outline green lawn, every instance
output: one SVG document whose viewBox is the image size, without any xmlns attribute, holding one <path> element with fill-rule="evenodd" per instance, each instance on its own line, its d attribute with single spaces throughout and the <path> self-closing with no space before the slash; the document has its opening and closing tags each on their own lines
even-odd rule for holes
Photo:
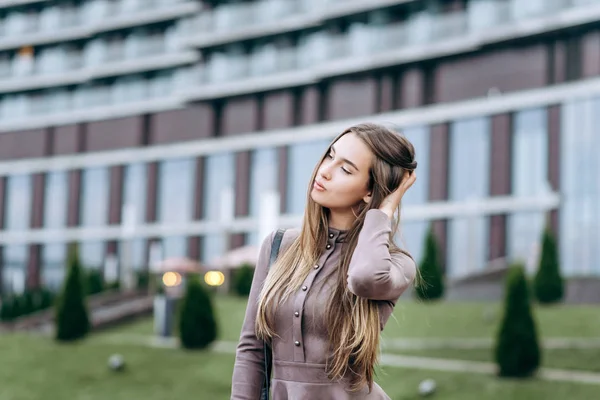
<svg viewBox="0 0 600 400">
<path fill-rule="evenodd" d="M 177 349 L 159 349 L 104 339 L 121 335 L 152 335 L 152 319 L 144 319 L 110 331 L 99 333 L 80 343 L 72 345 L 58 345 L 49 338 L 20 335 L 0 335 L 0 352 L 2 359 L 0 366 L 0 400 L 35 400 L 39 399 L 100 400 L 142 399 L 153 400 L 176 399 L 180 400 L 197 399 L 217 400 L 229 398 L 234 355 L 208 352 L 188 352 Z M 438 384 L 438 394 L 433 398 L 440 400 L 527 400 L 531 399 L 562 400 L 567 398 L 584 399 L 596 398 L 600 390 L 600 385 L 540 381 L 501 380 L 493 376 L 474 374 L 416 370 L 385 367 L 376 379 L 394 400 L 416 400 L 418 383 L 427 378 L 434 378 Z M 387 338 L 490 338 L 495 333 L 500 315 L 496 304 L 463 304 L 457 303 L 421 304 L 408 301 L 400 303 L 384 332 Z M 566 307 L 536 308 L 536 315 L 543 337 L 600 337 L 600 323 L 596 307 Z M 245 309 L 245 299 L 219 296 L 215 298 L 222 341 L 237 341 Z M 565 368 L 586 368 L 600 372 L 600 352 L 595 350 L 552 350 L 544 353 L 544 365 Z M 491 360 L 490 349 L 462 350 L 441 349 L 437 350 L 404 350 L 399 353 L 424 356 L 485 361 Z M 116 352 L 124 355 L 128 367 L 124 373 L 112 373 L 106 366 L 108 357 Z"/>
<path fill-rule="evenodd" d="M 402 301 L 397 304 L 394 314 L 388 322 L 383 334 L 387 338 L 435 338 L 439 337 L 468 338 L 489 338 L 495 335 L 502 315 L 500 303 L 458 303 L 452 302 L 432 304 L 409 301 Z M 600 338 L 600 309 L 596 306 L 562 306 L 535 307 L 535 315 L 540 333 L 544 337 L 563 337 Z M 217 296 L 214 301 L 219 322 L 220 340 L 237 341 L 245 313 L 246 299 L 227 296 Z M 152 322 L 149 318 L 118 330 L 128 333 L 153 334 Z"/>
<path fill-rule="evenodd" d="M 573 348 L 565 349 L 548 349 L 542 350 L 542 367 L 596 372 L 600 373 L 600 348 L 589 349 Z M 388 349 L 387 351 L 391 353 L 415 356 L 473 361 L 494 362 L 492 349 L 486 348 L 480 349 L 443 349 L 395 350 Z"/>
<path fill-rule="evenodd" d="M 0 366 L 0 400 L 37 400 L 41 399 L 64 400 L 121 400 L 144 399 L 150 400 L 185 399 L 226 399 L 229 395 L 234 356 L 214 353 L 191 353 L 182 351 L 107 344 L 90 339 L 76 345 L 57 345 L 48 338 L 9 335 L 0 337 L 0 352 L 2 359 Z M 114 373 L 107 368 L 107 359 L 114 353 L 122 353 L 127 363 L 127 370 L 122 373 Z"/>
<path fill-rule="evenodd" d="M 0 380 L 2 384 L 0 400 L 28 400 L 51 399 L 88 400 L 127 400 L 134 399 L 157 400 L 173 399 L 184 400 L 211 400 L 228 399 L 229 395 L 234 356 L 230 355 L 204 352 L 190 352 L 122 345 L 107 344 L 93 338 L 74 345 L 57 345 L 48 338 L 19 335 L 7 335 L 0 338 L 0 352 L 3 361 L 0 365 Z M 377 380 L 394 400 L 418 400 L 417 388 L 420 381 L 429 378 L 436 379 L 439 394 L 434 399 L 445 400 L 527 400 L 532 399 L 563 400 L 568 397 L 578 399 L 591 399 L 596 397 L 600 386 L 593 385 L 532 381 L 499 380 L 491 376 L 391 368 L 385 368 Z M 127 371 L 120 373 L 111 372 L 106 366 L 107 358 L 114 353 L 121 353 L 127 362 Z"/>
<path fill-rule="evenodd" d="M 384 332 L 384 336 L 392 338 L 434 338 L 438 337 L 469 338 L 489 338 L 495 336 L 502 316 L 502 306 L 498 303 L 461 303 L 449 302 L 437 304 L 433 304 L 404 301 L 397 304 L 393 317 L 389 321 Z M 544 337 L 600 337 L 600 310 L 598 306 L 566 306 L 560 305 L 548 307 L 534 307 L 534 313 L 540 334 Z"/>
</svg>

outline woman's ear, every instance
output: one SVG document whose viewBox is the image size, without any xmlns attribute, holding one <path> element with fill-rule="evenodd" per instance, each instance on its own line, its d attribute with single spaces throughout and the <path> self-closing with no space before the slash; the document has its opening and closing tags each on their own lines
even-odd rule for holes
<svg viewBox="0 0 600 400">
<path fill-rule="evenodd" d="M 366 194 L 363 198 L 363 201 L 367 204 L 369 204 L 371 202 L 372 196 L 372 192 L 368 192 L 367 195 Z"/>
</svg>

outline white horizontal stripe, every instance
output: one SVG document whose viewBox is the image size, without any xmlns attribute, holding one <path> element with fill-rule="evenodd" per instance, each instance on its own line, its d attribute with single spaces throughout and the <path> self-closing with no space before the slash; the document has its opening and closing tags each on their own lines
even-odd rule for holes
<svg viewBox="0 0 600 400">
<path fill-rule="evenodd" d="M 174 109 L 184 106 L 181 100 L 175 97 L 165 97 L 161 98 L 104 106 L 99 106 L 77 110 L 72 110 L 46 116 L 30 117 L 26 120 L 9 121 L 0 123 L 0 131 L 4 132 L 17 130 L 36 129 L 44 127 L 70 124 L 111 119 L 148 113 Z M 66 161 L 68 164 L 74 161 L 63 157 L 57 157 L 59 164 Z M 54 164 L 53 160 L 49 158 L 36 161 L 47 162 Z M 15 164 L 15 172 L 20 168 Z"/>
<path fill-rule="evenodd" d="M 535 107 L 557 104 L 577 98 L 584 98 L 600 95 L 600 78 L 595 78 L 547 87 L 452 103 L 441 104 L 350 119 L 264 132 L 257 132 L 222 138 L 213 138 L 165 145 L 115 150 L 113 151 L 0 162 L 0 175 L 31 173 L 55 170 L 87 168 L 94 166 L 127 164 L 133 162 L 148 162 L 172 158 L 191 157 L 230 151 L 240 151 L 332 138 L 349 126 L 366 120 L 394 125 L 400 128 L 441 123 L 469 117 L 490 115 Z M 128 110 L 123 106 L 115 106 L 94 117 L 115 118 L 110 112 L 116 112 L 120 115 L 133 115 L 137 111 L 133 108 Z M 164 108 L 178 106 L 177 99 L 171 99 L 160 105 Z M 83 121 L 86 115 L 82 112 L 73 122 Z M 46 124 L 51 125 L 67 122 L 49 120 Z M 0 130 L 10 130 L 4 124 L 0 124 Z M 160 109 L 158 102 L 155 108 Z M 69 115 L 64 115 L 65 121 Z"/>
<path fill-rule="evenodd" d="M 260 223 L 257 218 L 250 217 L 236 218 L 229 223 L 223 223 L 216 221 L 192 221 L 175 225 L 157 223 L 140 225 L 130 234 L 126 234 L 121 225 L 116 225 L 101 227 L 81 227 L 61 229 L 39 229 L 16 232 L 0 231 L 0 244 L 45 243 L 57 243 L 75 241 L 91 241 L 120 240 L 125 238 L 142 237 L 191 236 L 197 235 L 216 234 L 228 232 L 237 233 L 257 231 Z M 403 209 L 402 222 L 412 221 L 459 218 L 477 215 L 491 215 L 529 211 L 545 211 L 557 208 L 560 202 L 558 193 L 551 193 L 543 196 L 518 198 L 512 196 L 490 197 L 471 202 L 434 202 L 417 206 L 406 205 Z M 287 228 L 302 226 L 302 215 L 283 215 L 278 220 L 279 226 Z"/>
<path fill-rule="evenodd" d="M 312 74 L 310 70 L 303 69 L 289 71 L 270 76 L 262 76 L 239 80 L 234 80 L 221 83 L 215 83 L 198 86 L 193 86 L 178 93 L 188 101 L 195 101 L 206 100 L 218 97 L 226 97 L 238 95 L 246 93 L 251 93 L 268 90 L 272 90 L 294 86 L 311 84 L 316 82 L 316 77 Z"/>
</svg>

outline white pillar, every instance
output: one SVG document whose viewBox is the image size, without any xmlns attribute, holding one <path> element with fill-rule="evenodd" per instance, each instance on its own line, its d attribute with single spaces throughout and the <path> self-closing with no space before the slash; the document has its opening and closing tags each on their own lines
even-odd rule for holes
<svg viewBox="0 0 600 400">
<path fill-rule="evenodd" d="M 258 220 L 258 242 L 262 243 L 266 236 L 279 227 L 280 207 L 280 195 L 278 191 L 274 190 L 265 192 L 261 196 Z"/>
<path fill-rule="evenodd" d="M 131 290 L 135 288 L 135 280 L 133 270 L 131 263 L 131 253 L 132 241 L 135 233 L 136 227 L 137 210 L 135 204 L 128 203 L 123 205 L 122 210 L 121 237 L 121 259 L 120 278 L 121 290 Z"/>
<path fill-rule="evenodd" d="M 110 254 L 106 256 L 104 264 L 104 281 L 110 284 L 119 280 L 118 260 L 115 254 Z"/>
</svg>

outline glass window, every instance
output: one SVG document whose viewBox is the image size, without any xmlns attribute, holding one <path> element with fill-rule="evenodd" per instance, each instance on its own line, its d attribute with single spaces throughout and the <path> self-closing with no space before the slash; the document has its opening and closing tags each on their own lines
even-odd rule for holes
<svg viewBox="0 0 600 400">
<path fill-rule="evenodd" d="M 489 192 L 490 146 L 490 118 L 483 117 L 457 121 L 451 124 L 450 139 L 449 170 L 449 200 L 453 202 L 468 203 L 488 196 Z M 474 215 L 466 217 L 455 218 L 449 221 L 448 238 L 448 273 L 452 276 L 460 276 L 486 267 L 487 260 L 488 238 L 488 217 Z"/>
<path fill-rule="evenodd" d="M 106 225 L 108 220 L 109 204 L 109 181 L 110 177 L 108 168 L 104 167 L 85 169 L 82 174 L 82 188 L 81 197 L 80 220 L 80 225 L 85 227 L 100 226 Z"/>
<path fill-rule="evenodd" d="M 158 220 L 163 223 L 168 224 L 180 224 L 190 221 L 192 218 L 194 195 L 194 190 L 195 160 L 190 158 L 171 160 L 161 161 L 159 168 L 159 189 Z"/>
<path fill-rule="evenodd" d="M 89 241 L 91 242 L 80 242 L 78 250 L 79 256 L 81 264 L 87 269 L 102 269 L 105 261 L 105 246 L 104 242 Z"/>
<path fill-rule="evenodd" d="M 4 264 L 2 269 L 4 289 L 11 293 L 21 293 L 24 291 L 28 258 L 28 245 L 10 245 L 3 248 L 3 258 Z"/>
<path fill-rule="evenodd" d="M 205 181 L 203 194 L 204 198 L 203 204 L 204 212 L 204 219 L 212 221 L 218 221 L 222 213 L 221 207 L 222 203 L 222 193 L 227 190 L 234 190 L 235 180 L 235 161 L 233 153 L 223 153 L 206 157 L 205 164 Z"/>
<path fill-rule="evenodd" d="M 200 262 L 208 264 L 216 258 L 222 256 L 227 250 L 227 243 L 225 235 L 215 234 L 211 234 L 203 236 L 202 241 L 202 249 Z"/>
<path fill-rule="evenodd" d="M 5 230 L 12 231 L 18 231 L 30 229 L 30 221 L 32 202 L 31 176 L 27 175 L 15 175 L 7 177 L 6 199 Z"/>
<path fill-rule="evenodd" d="M 163 240 L 163 247 L 162 245 L 164 259 L 171 258 L 187 257 L 187 238 L 183 236 L 172 236 L 168 237 L 164 237 Z"/>
<path fill-rule="evenodd" d="M 135 221 L 131 221 L 136 224 L 143 224 L 145 221 L 147 190 L 147 169 L 146 164 L 137 163 L 128 165 L 125 169 L 123 201 L 124 205 L 133 207 L 133 214 L 135 217 Z"/>
<path fill-rule="evenodd" d="M 429 141 L 430 132 L 429 127 L 411 127 L 401 131 L 413 145 L 415 147 L 416 159 L 418 163 L 417 170 L 418 179 L 415 183 L 403 198 L 402 207 L 417 205 L 422 205 L 428 202 L 429 168 Z M 425 237 L 429 224 L 429 220 L 419 221 L 414 220 L 405 222 L 401 220 L 400 233 L 397 243 L 408 251 L 417 262 L 420 262 L 422 255 Z"/>
<path fill-rule="evenodd" d="M 547 115 L 545 109 L 532 109 L 516 113 L 514 117 L 512 144 L 512 194 L 516 197 L 532 197 L 538 195 L 543 195 L 548 192 L 547 167 L 548 162 L 547 123 Z M 520 212 L 508 216 L 507 243 L 507 254 L 511 259 L 524 261 L 530 271 L 534 266 L 532 262 L 538 249 L 540 238 L 544 228 L 545 212 Z"/>
<path fill-rule="evenodd" d="M 277 149 L 273 148 L 266 148 L 253 151 L 251 156 L 250 187 L 249 210 L 250 216 L 259 217 L 261 212 L 261 196 L 266 193 L 278 189 L 278 158 Z M 255 245 L 260 245 L 258 226 L 256 230 L 248 233 L 247 238 L 248 244 Z"/>
<path fill-rule="evenodd" d="M 134 238 L 118 242 L 118 260 L 119 266 L 130 266 L 134 271 L 147 270 L 148 268 L 147 257 L 146 238 Z"/>
<path fill-rule="evenodd" d="M 147 266 L 146 261 L 147 260 L 146 253 L 146 239 L 142 238 L 137 238 L 131 241 L 131 263 L 132 267 L 136 270 L 145 270 Z"/>
<path fill-rule="evenodd" d="M 65 226 L 67 221 L 68 191 L 68 176 L 66 171 L 48 172 L 46 176 L 45 189 L 44 214 L 44 227 L 47 228 L 59 229 Z"/>
<path fill-rule="evenodd" d="M 490 27 L 498 24 L 504 16 L 502 7 L 507 5 L 506 3 L 493 0 L 470 0 L 467 4 L 467 22 L 470 29 L 474 31 L 478 31 L 488 29 Z"/>
<path fill-rule="evenodd" d="M 287 176 L 286 201 L 286 213 L 291 214 L 300 214 L 304 213 L 306 203 L 309 180 L 314 169 L 331 142 L 331 140 L 322 140 L 310 142 L 300 143 L 289 146 Z"/>
<path fill-rule="evenodd" d="M 600 157 L 600 137 L 596 128 L 600 122 L 600 98 L 570 102 L 563 105 L 561 118 L 562 122 L 560 152 L 560 169 L 562 200 L 560 211 L 560 254 L 561 268 L 565 275 L 600 275 L 600 206 Z"/>
<path fill-rule="evenodd" d="M 277 190 L 278 182 L 278 162 L 277 149 L 273 148 L 257 149 L 252 152 L 251 159 L 249 212 L 251 216 L 258 216 L 260 213 L 260 207 L 261 195 L 268 191 Z"/>
<path fill-rule="evenodd" d="M 62 243 L 54 243 L 43 245 L 41 251 L 41 277 L 42 285 L 50 290 L 57 291 L 61 288 L 65 275 L 67 259 L 67 247 Z"/>
</svg>

